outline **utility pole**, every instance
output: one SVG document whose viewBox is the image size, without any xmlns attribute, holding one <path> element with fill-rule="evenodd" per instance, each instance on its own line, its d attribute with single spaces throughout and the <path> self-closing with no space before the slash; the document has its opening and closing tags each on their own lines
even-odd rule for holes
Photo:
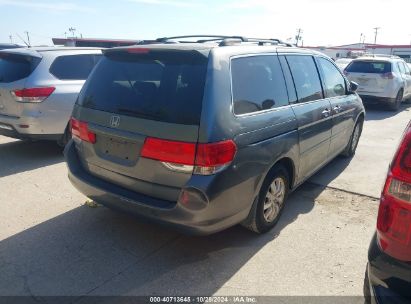
<svg viewBox="0 0 411 304">
<path fill-rule="evenodd" d="M 70 27 L 69 30 L 72 34 L 72 37 L 75 38 L 75 33 L 76 29 L 72 27 Z"/>
<path fill-rule="evenodd" d="M 11 35 L 9 35 L 10 43 L 13 44 L 13 36 Z"/>
<path fill-rule="evenodd" d="M 376 45 L 377 39 L 378 31 L 380 28 L 381 27 L 377 27 L 373 28 L 375 30 L 375 34 L 374 45 Z"/>
<path fill-rule="evenodd" d="M 295 38 L 296 40 L 296 46 L 298 46 L 298 42 L 302 39 L 301 35 L 303 32 L 301 28 L 298 28 L 297 30 L 297 34 Z"/>
<path fill-rule="evenodd" d="M 27 36 L 27 41 L 29 46 L 31 46 L 29 33 L 30 32 L 26 31 L 25 32 Z"/>
</svg>

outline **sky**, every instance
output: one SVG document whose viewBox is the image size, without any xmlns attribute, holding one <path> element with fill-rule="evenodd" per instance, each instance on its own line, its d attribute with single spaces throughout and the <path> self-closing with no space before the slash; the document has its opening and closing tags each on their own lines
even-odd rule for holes
<svg viewBox="0 0 411 304">
<path fill-rule="evenodd" d="M 75 35 L 90 38 L 151 39 L 160 37 L 193 34 L 243 35 L 248 37 L 290 39 L 293 43 L 298 28 L 302 29 L 302 41 L 305 46 L 325 46 L 358 43 L 362 33 L 366 43 L 374 43 L 374 27 L 380 27 L 376 43 L 387 44 L 411 44 L 411 28 L 410 24 L 411 0 L 266 0 L 195 0 L 189 1 L 177 0 L 66 0 L 0 0 L 0 42 L 10 42 L 10 34 L 14 43 L 22 43 L 21 37 L 27 40 L 25 32 L 28 31 L 32 45 L 52 45 L 51 37 L 63 37 L 70 34 L 68 29 L 72 27 L 76 29 Z"/>
</svg>

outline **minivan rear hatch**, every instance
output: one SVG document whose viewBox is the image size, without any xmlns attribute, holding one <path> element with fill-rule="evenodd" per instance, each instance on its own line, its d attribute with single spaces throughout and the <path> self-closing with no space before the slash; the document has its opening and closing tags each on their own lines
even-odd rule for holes
<svg viewBox="0 0 411 304">
<path fill-rule="evenodd" d="M 143 147 L 148 140 L 155 145 L 159 144 L 166 149 L 176 149 L 184 158 L 185 149 L 197 143 L 208 60 L 208 53 L 200 51 L 137 47 L 106 51 L 105 55 L 90 76 L 81 92 L 73 114 L 74 132 L 77 150 L 84 167 L 93 175 L 130 190 L 156 198 L 172 201 L 177 201 L 181 188 L 191 178 L 192 168 L 182 165 L 175 166 L 149 158 L 141 157 Z"/>
<path fill-rule="evenodd" d="M 22 104 L 16 101 L 11 92 L 15 90 L 24 88 L 26 80 L 31 74 L 40 62 L 42 60 L 40 55 L 36 56 L 10 51 L 6 52 L 1 50 L 0 55 L 0 115 L 15 117 L 19 117 L 22 111 Z"/>
</svg>

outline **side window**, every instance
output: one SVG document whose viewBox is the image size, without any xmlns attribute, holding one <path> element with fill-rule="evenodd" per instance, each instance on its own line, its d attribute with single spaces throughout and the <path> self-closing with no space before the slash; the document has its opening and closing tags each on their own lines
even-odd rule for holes
<svg viewBox="0 0 411 304">
<path fill-rule="evenodd" d="M 288 97 L 286 85 L 278 57 L 269 55 L 271 56 L 257 56 L 238 58 L 233 59 L 231 63 L 232 85 L 234 109 L 234 113 L 238 115 L 241 114 L 251 113 L 283 106 L 288 104 Z"/>
<path fill-rule="evenodd" d="M 100 59 L 102 55 L 89 54 L 84 55 L 74 55 L 60 56 L 55 59 L 50 68 L 50 73 L 60 80 L 86 80 L 91 71 L 95 65 Z"/>
<path fill-rule="evenodd" d="M 341 96 L 346 94 L 346 85 L 344 77 L 342 76 L 340 72 L 331 62 L 326 59 L 322 58 L 318 58 L 319 64 L 323 73 L 324 83 L 325 86 L 324 89 L 327 97 L 332 97 Z"/>
<path fill-rule="evenodd" d="M 397 62 L 397 65 L 399 70 L 401 74 L 405 74 L 405 70 L 401 62 Z"/>
<path fill-rule="evenodd" d="M 406 63 L 402 63 L 405 71 L 405 74 L 410 75 L 411 75 L 411 72 L 407 64 Z"/>
<path fill-rule="evenodd" d="M 290 55 L 292 56 L 286 56 L 294 81 L 298 97 L 299 102 L 306 102 L 321 99 L 323 98 L 321 83 L 319 77 L 317 69 L 312 56 Z"/>
</svg>

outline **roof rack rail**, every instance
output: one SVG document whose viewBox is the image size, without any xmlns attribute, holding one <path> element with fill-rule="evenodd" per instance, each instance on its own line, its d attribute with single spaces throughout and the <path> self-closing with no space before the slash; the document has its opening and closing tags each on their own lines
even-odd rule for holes
<svg viewBox="0 0 411 304">
<path fill-rule="evenodd" d="M 241 43 L 256 43 L 259 45 L 264 45 L 269 44 L 276 45 L 280 45 L 290 47 L 295 46 L 289 43 L 288 43 L 276 38 L 249 38 L 242 36 L 237 36 L 215 35 L 187 35 L 183 36 L 163 37 L 149 42 L 152 44 L 161 43 L 191 43 L 189 42 L 199 43 L 216 42 L 220 41 L 219 46 L 224 46 L 235 45 Z M 194 41 L 179 41 L 179 39 L 186 39 L 188 38 L 204 38 L 202 39 L 194 39 Z"/>
<path fill-rule="evenodd" d="M 230 38 L 233 39 L 238 39 L 242 41 L 242 42 L 246 42 L 247 38 L 240 36 L 235 36 L 215 35 L 186 35 L 184 36 L 165 37 L 156 39 L 156 41 L 162 43 L 166 43 L 170 41 L 171 40 L 183 39 L 190 38 L 213 38 L 211 39 L 200 39 L 193 42 L 200 42 L 198 43 L 206 42 L 217 41 Z"/>
</svg>

